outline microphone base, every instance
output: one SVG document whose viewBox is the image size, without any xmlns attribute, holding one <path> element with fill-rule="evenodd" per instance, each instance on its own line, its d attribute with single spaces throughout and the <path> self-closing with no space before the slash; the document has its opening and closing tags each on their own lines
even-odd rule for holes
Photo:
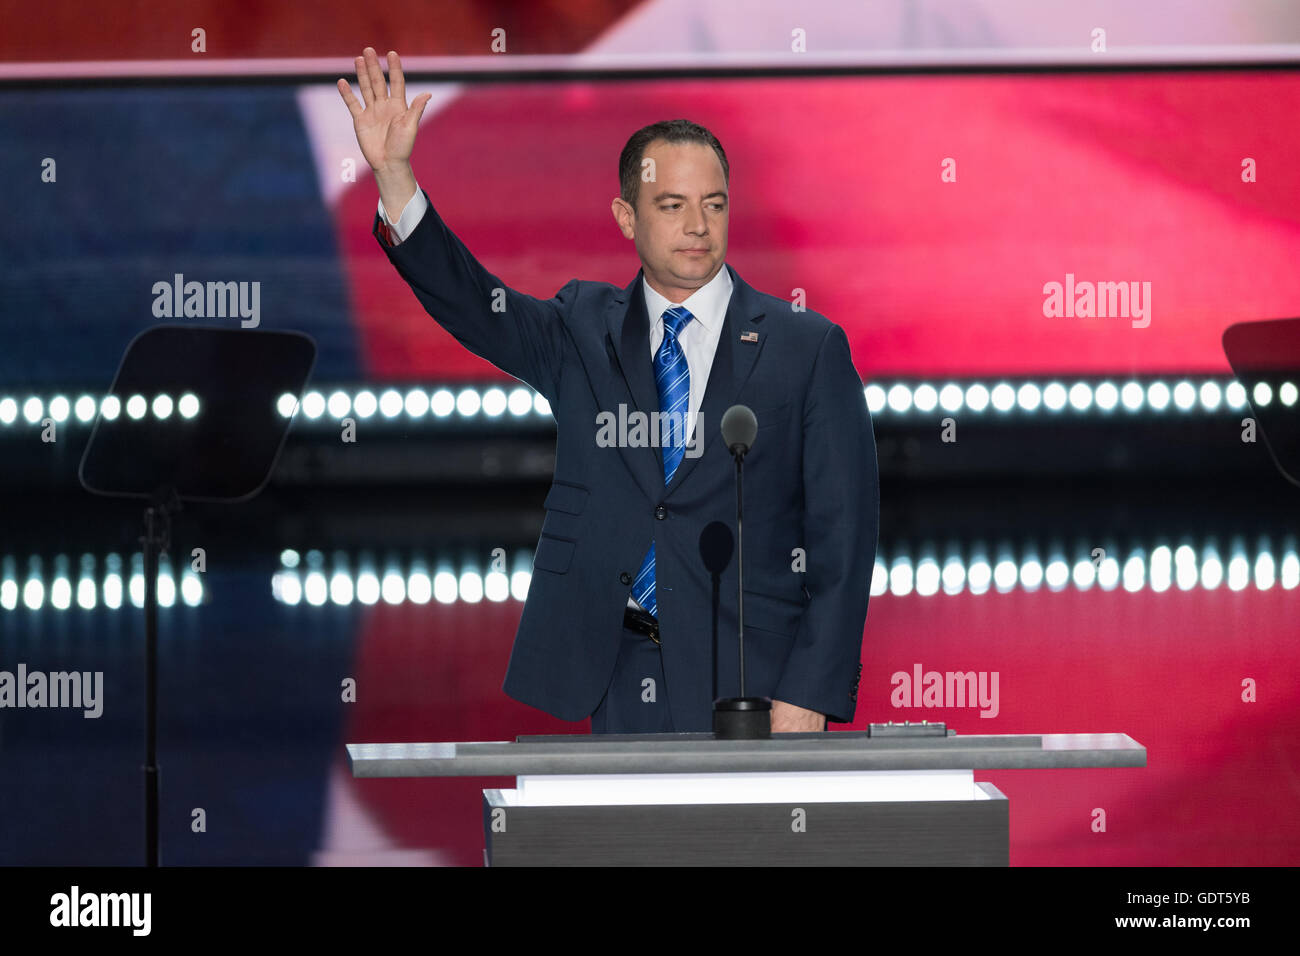
<svg viewBox="0 0 1300 956">
<path fill-rule="evenodd" d="M 742 740 L 771 738 L 771 699 L 764 697 L 742 697 L 738 698 L 721 698 L 714 701 L 713 730 L 715 739 L 735 739 Z"/>
</svg>

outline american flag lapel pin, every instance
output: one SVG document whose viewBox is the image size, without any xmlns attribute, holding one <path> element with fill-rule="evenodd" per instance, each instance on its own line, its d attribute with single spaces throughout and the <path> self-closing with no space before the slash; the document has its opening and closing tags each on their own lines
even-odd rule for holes
<svg viewBox="0 0 1300 956">
<path fill-rule="evenodd" d="M 754 331 L 748 331 L 741 334 L 740 339 L 742 342 L 753 343 L 757 343 L 759 340 L 759 334 Z"/>
</svg>

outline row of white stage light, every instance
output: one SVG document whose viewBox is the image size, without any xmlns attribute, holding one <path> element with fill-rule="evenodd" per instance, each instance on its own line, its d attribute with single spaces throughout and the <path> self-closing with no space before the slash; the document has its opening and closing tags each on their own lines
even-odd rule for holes
<svg viewBox="0 0 1300 956">
<path fill-rule="evenodd" d="M 864 395 L 872 415 L 947 413 L 1069 413 L 1084 414 L 1242 411 L 1250 404 L 1259 409 L 1277 403 L 1291 409 L 1300 399 L 1300 391 L 1294 382 L 1256 382 L 1250 393 L 1237 381 L 1225 378 L 1181 379 L 1174 381 L 1074 381 L 970 383 L 872 383 L 864 386 Z M 350 418 L 408 423 L 450 421 L 551 422 L 551 409 L 546 399 L 526 387 L 460 386 L 455 387 L 310 390 L 304 394 L 300 406 L 294 395 L 281 395 L 276 407 L 283 418 L 299 413 L 304 424 L 331 424 Z M 0 427 L 40 426 L 46 419 L 90 425 L 99 414 L 108 419 L 191 420 L 201 412 L 200 401 L 192 392 L 174 396 L 165 394 L 112 396 L 0 396 Z"/>
<path fill-rule="evenodd" d="M 1223 556 L 1213 545 L 1197 550 L 1186 544 L 1174 549 L 1160 545 L 1148 553 L 1138 548 L 1124 557 L 1082 558 L 1071 561 L 1057 554 L 1043 562 L 1036 558 L 986 558 L 882 556 L 874 563 L 871 596 L 919 596 L 1047 591 L 1123 589 L 1127 592 L 1205 589 L 1247 590 L 1294 589 L 1300 585 L 1300 559 L 1293 545 L 1278 554 L 1263 550 L 1251 555 L 1238 548 Z M 285 566 L 272 575 L 271 590 L 274 600 L 287 605 L 413 604 L 525 600 L 531 579 L 526 552 L 515 555 L 516 570 L 509 572 L 469 568 L 354 570 Z M 74 576 L 56 571 L 47 579 L 37 571 L 20 577 L 10 572 L 0 579 L 0 609 L 8 611 L 142 607 L 144 576 L 138 569 L 127 575 L 117 570 Z M 200 606 L 207 591 L 203 576 L 187 569 L 178 579 L 167 569 L 158 577 L 159 606 Z"/>
<path fill-rule="evenodd" d="M 1267 550 L 1250 555 L 1238 548 L 1223 556 L 1212 544 L 1197 551 L 1187 545 L 1132 551 L 1123 557 L 1079 558 L 1071 562 L 1059 554 L 1042 561 L 1034 557 L 985 559 L 977 556 L 968 561 L 954 555 L 945 559 L 877 556 L 870 588 L 871 596 L 945 595 L 1049 591 L 1122 589 L 1129 592 L 1204 589 L 1246 590 L 1293 589 L 1300 585 L 1300 558 L 1293 544 L 1277 555 Z M 290 566 L 283 567 L 273 575 L 272 592 L 276 600 L 289 605 L 414 604 L 525 600 L 531 574 L 518 560 L 512 572 L 446 566 L 411 571 Z"/>
</svg>

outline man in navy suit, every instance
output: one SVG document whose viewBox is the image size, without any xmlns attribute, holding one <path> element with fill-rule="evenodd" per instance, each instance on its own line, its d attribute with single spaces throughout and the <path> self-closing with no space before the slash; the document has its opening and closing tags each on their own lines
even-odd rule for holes
<svg viewBox="0 0 1300 956">
<path fill-rule="evenodd" d="M 593 733 L 709 731 L 714 697 L 738 696 L 734 462 L 719 433 L 722 414 L 735 403 L 753 408 L 759 430 L 745 461 L 745 678 L 747 695 L 772 697 L 773 732 L 816 731 L 854 718 L 862 639 L 877 538 L 879 495 L 874 438 L 864 395 L 844 331 L 822 316 L 751 288 L 724 260 L 727 246 L 729 169 L 723 149 L 711 132 L 684 120 L 656 124 L 634 133 L 620 157 L 620 192 L 612 211 L 624 237 L 634 241 L 643 268 L 626 288 L 573 279 L 546 301 L 514 290 L 486 270 L 446 225 L 416 182 L 408 160 L 428 93 L 407 104 L 399 59 L 389 52 L 390 90 L 375 51 L 368 47 L 355 63 L 364 106 L 342 78 L 337 82 L 381 194 L 374 235 L 426 310 L 464 346 L 533 388 L 549 401 L 558 426 L 555 471 L 529 589 L 503 689 L 511 696 L 566 720 L 592 719 Z"/>
</svg>

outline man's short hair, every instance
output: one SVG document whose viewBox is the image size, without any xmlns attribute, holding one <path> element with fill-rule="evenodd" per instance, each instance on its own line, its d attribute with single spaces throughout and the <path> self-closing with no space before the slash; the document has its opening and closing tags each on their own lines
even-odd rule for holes
<svg viewBox="0 0 1300 956">
<path fill-rule="evenodd" d="M 695 142 L 711 147 L 719 157 L 725 181 L 729 184 L 729 164 L 722 146 L 714 134 L 704 127 L 684 119 L 657 122 L 638 130 L 630 137 L 622 151 L 619 162 L 620 196 L 636 210 L 641 182 L 641 167 L 645 150 L 651 143 L 661 140 L 674 144 Z"/>
</svg>

